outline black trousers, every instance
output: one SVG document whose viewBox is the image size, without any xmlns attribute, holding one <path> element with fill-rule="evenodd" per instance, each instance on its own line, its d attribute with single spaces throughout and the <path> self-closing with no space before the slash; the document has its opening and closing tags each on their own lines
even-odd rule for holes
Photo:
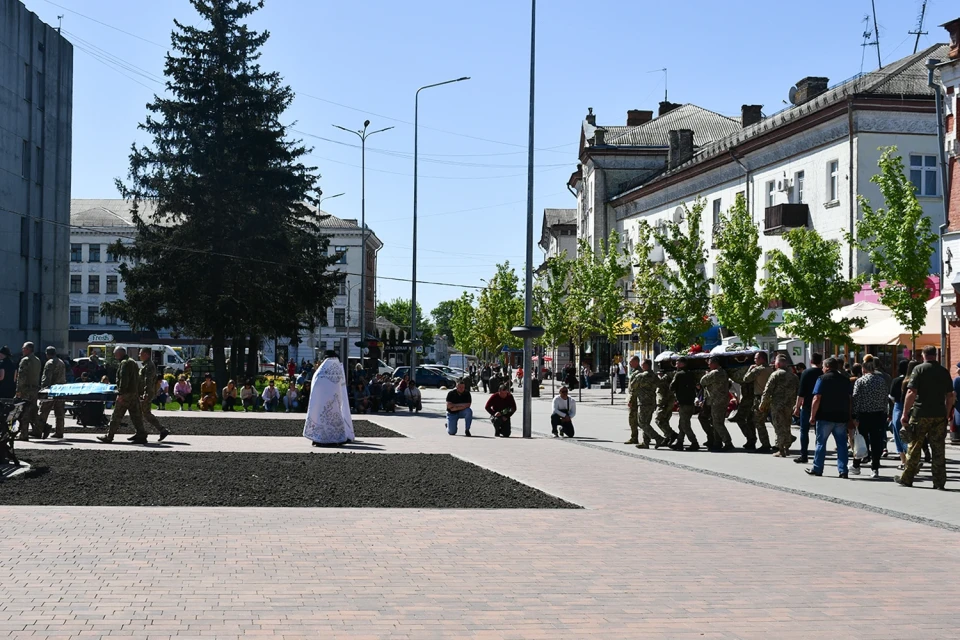
<svg viewBox="0 0 960 640">
<path fill-rule="evenodd" d="M 859 424 L 858 431 L 868 443 L 868 448 L 871 459 L 871 470 L 879 470 L 881 456 L 886 447 L 886 433 L 887 427 L 886 412 L 863 412 L 858 415 Z M 854 460 L 854 466 L 859 468 L 860 464 L 858 460 Z"/>
<path fill-rule="evenodd" d="M 553 434 L 558 434 L 558 427 L 562 434 L 568 437 L 574 437 L 574 427 L 572 421 L 564 422 L 558 414 L 551 414 L 551 425 Z"/>
<path fill-rule="evenodd" d="M 494 427 L 495 435 L 503 437 L 509 437 L 511 434 L 511 426 L 510 417 L 498 417 L 492 416 L 491 421 Z"/>
</svg>

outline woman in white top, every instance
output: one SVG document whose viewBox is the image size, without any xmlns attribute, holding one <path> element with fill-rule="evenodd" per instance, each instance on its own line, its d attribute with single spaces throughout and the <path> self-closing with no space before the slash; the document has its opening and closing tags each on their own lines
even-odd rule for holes
<svg viewBox="0 0 960 640">
<path fill-rule="evenodd" d="M 291 384 L 288 389 L 288 390 L 283 399 L 286 412 L 290 412 L 299 406 L 297 400 L 298 394 L 295 385 Z"/>
</svg>

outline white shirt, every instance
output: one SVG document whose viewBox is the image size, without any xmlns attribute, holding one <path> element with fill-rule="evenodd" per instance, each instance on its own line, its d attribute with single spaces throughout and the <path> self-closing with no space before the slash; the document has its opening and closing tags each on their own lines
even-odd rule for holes
<svg viewBox="0 0 960 640">
<path fill-rule="evenodd" d="M 286 397 L 290 400 L 295 400 L 297 397 L 297 392 L 295 388 L 291 386 L 288 390 Z"/>
<path fill-rule="evenodd" d="M 279 393 L 276 387 L 267 386 L 262 393 L 262 399 L 267 401 L 279 398 Z"/>
<path fill-rule="evenodd" d="M 568 393 L 567 398 L 563 399 L 559 394 L 553 399 L 553 409 L 552 413 L 562 417 L 567 416 L 571 418 L 576 415 L 576 402 Z"/>
</svg>

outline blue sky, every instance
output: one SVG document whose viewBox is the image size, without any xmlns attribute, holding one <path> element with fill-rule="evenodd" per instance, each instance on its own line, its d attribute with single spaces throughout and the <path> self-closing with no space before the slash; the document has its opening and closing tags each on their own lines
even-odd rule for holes
<svg viewBox="0 0 960 640">
<path fill-rule="evenodd" d="M 356 0 L 349 2 L 268 0 L 251 25 L 272 32 L 262 60 L 264 67 L 279 71 L 299 95 L 285 118 L 308 136 L 325 195 L 346 194 L 323 203 L 323 209 L 343 218 L 360 218 L 360 151 L 354 138 L 330 125 L 360 128 L 367 117 L 372 128 L 397 127 L 367 141 L 367 223 L 384 242 L 378 275 L 409 280 L 411 271 L 412 171 L 414 91 L 420 86 L 466 75 L 472 80 L 421 92 L 418 280 L 480 286 L 504 258 L 522 269 L 524 254 L 529 43 L 529 4 L 520 0 L 487 0 L 483 2 Z M 870 12 L 870 0 L 808 0 L 804 2 L 597 0 L 541 0 L 538 9 L 535 243 L 544 207 L 575 207 L 565 184 L 575 166 L 580 123 L 588 107 L 593 107 L 600 124 L 624 124 L 627 109 L 654 109 L 663 97 L 663 73 L 650 71 L 668 67 L 670 101 L 692 102 L 727 115 L 738 115 L 741 103 L 763 104 L 768 115 L 782 108 L 790 86 L 805 75 L 823 75 L 835 82 L 877 67 L 875 48 L 861 48 L 864 16 Z M 53 26 L 62 13 L 64 34 L 75 43 L 73 198 L 118 198 L 113 180 L 126 175 L 129 145 L 143 136 L 135 129 L 145 116 L 145 105 L 157 90 L 174 17 L 189 24 L 197 19 L 188 1 L 70 0 L 25 0 L 26 5 Z M 877 0 L 881 53 L 885 63 L 912 53 L 919 0 Z M 930 0 L 920 48 L 947 40 L 939 25 L 960 15 L 960 6 L 952 0 Z M 427 313 L 441 300 L 458 297 L 463 288 L 420 283 L 417 296 Z M 410 298 L 410 282 L 379 279 L 377 299 Z M 128 65 L 121 74 L 104 52 Z"/>
</svg>

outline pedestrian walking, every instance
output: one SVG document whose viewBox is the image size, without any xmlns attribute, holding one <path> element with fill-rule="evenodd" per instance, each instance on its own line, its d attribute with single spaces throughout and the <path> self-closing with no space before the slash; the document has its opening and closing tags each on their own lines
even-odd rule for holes
<svg viewBox="0 0 960 640">
<path fill-rule="evenodd" d="M 903 400 L 906 390 L 906 386 L 909 376 L 910 364 L 917 365 L 904 359 L 898 363 L 898 376 L 892 381 L 889 392 L 889 398 L 892 404 L 889 427 L 893 433 L 896 447 L 900 459 L 899 470 L 905 469 L 907 447 L 900 435 L 900 425 L 903 412 Z M 954 379 L 954 390 L 958 386 Z"/>
<path fill-rule="evenodd" d="M 847 374 L 840 370 L 838 359 L 830 357 L 824 363 L 824 371 L 815 383 L 812 395 L 809 423 L 815 426 L 815 449 L 812 467 L 805 470 L 808 475 L 821 476 L 824 470 L 827 441 L 832 435 L 837 449 L 837 467 L 840 478 L 848 478 L 848 461 L 847 432 L 851 429 L 852 403 L 852 385 Z"/>
<path fill-rule="evenodd" d="M 57 399 L 48 399 L 43 401 L 39 409 L 38 418 L 33 432 L 39 432 L 44 439 L 50 435 L 50 427 L 46 422 L 52 409 L 55 416 L 55 430 L 52 437 L 59 439 L 64 438 L 65 414 L 65 401 Z M 43 367 L 40 386 L 41 389 L 49 389 L 53 385 L 66 384 L 66 367 L 62 360 L 57 356 L 56 347 L 48 346 L 45 351 L 47 360 Z"/>
<path fill-rule="evenodd" d="M 25 403 L 20 415 L 20 431 L 19 440 L 24 441 L 29 439 L 28 432 L 32 431 L 33 438 L 41 438 L 42 434 L 37 428 L 38 407 L 37 403 L 41 379 L 41 363 L 34 353 L 35 349 L 34 342 L 25 342 L 22 347 L 22 357 L 18 366 L 16 390 L 16 396 Z"/>
<path fill-rule="evenodd" d="M 630 440 L 625 444 L 633 444 L 642 449 L 648 449 L 652 440 L 658 449 L 665 444 L 666 440 L 657 433 L 650 424 L 656 403 L 656 388 L 657 380 L 651 369 L 651 361 L 645 359 L 641 365 L 639 356 L 634 355 L 629 362 L 630 373 L 629 380 L 630 397 L 628 403 L 629 410 L 628 417 L 631 435 Z M 643 433 L 642 441 L 638 441 L 639 432 Z"/>
<path fill-rule="evenodd" d="M 908 384 L 901 421 L 909 443 L 906 468 L 902 474 L 894 478 L 901 486 L 912 486 L 920 465 L 921 450 L 925 440 L 929 438 L 933 483 L 934 489 L 945 490 L 946 479 L 945 446 L 947 423 L 955 403 L 955 396 L 949 372 L 938 363 L 936 346 L 926 346 L 922 351 L 924 362 L 916 367 Z"/>
<path fill-rule="evenodd" d="M 619 394 L 625 394 L 626 390 L 627 378 L 628 371 L 622 358 L 617 365 L 617 376 L 619 384 L 620 390 Z"/>
<path fill-rule="evenodd" d="M 871 460 L 872 478 L 879 478 L 881 454 L 886 448 L 887 411 L 889 387 L 885 378 L 876 371 L 876 363 L 872 355 L 867 355 L 862 363 L 863 375 L 855 381 L 853 388 L 853 411 L 857 422 L 859 433 L 866 439 Z M 855 457 L 853 464 L 853 473 L 859 476 L 861 460 Z"/>
<path fill-rule="evenodd" d="M 799 390 L 799 378 L 789 370 L 789 364 L 786 356 L 778 355 L 776 359 L 776 369 L 770 376 L 764 389 L 761 399 L 760 407 L 761 413 L 769 410 L 777 439 L 774 457 L 788 457 L 790 446 L 792 442 L 791 425 L 791 418 Z"/>
<path fill-rule="evenodd" d="M 803 370 L 799 378 L 799 386 L 797 402 L 794 408 L 794 416 L 799 418 L 800 442 L 801 453 L 799 457 L 795 458 L 795 463 L 806 463 L 808 459 L 809 433 L 813 425 L 810 420 L 810 414 L 813 398 L 813 391 L 819 378 L 823 373 L 822 367 L 823 357 L 820 353 L 812 353 L 811 358 L 811 366 Z"/>
<path fill-rule="evenodd" d="M 687 369 L 687 359 L 681 356 L 677 361 L 677 369 L 670 384 L 670 390 L 675 394 L 678 405 L 680 433 L 688 439 L 690 443 L 687 447 L 686 451 L 696 451 L 700 449 L 697 438 L 693 431 L 691 421 L 694 414 L 697 392 L 698 378 L 693 372 Z"/>
<path fill-rule="evenodd" d="M 704 406 L 709 408 L 712 428 L 714 439 L 713 445 L 717 450 L 728 451 L 735 450 L 725 424 L 727 408 L 729 404 L 729 392 L 730 384 L 728 375 L 722 367 L 722 359 L 715 355 L 709 358 L 708 366 L 710 370 L 703 376 L 700 383 L 704 393 Z"/>
<path fill-rule="evenodd" d="M 148 348 L 140 348 L 139 357 L 142 364 L 138 373 L 138 379 L 142 420 L 157 430 L 161 442 L 170 434 L 152 413 L 151 405 L 157 391 L 157 370 L 152 358 L 152 350 Z"/>
<path fill-rule="evenodd" d="M 673 409 L 676 398 L 670 387 L 674 372 L 663 370 L 661 364 L 661 371 L 657 374 L 656 397 L 656 407 L 655 422 L 657 427 L 667 440 L 671 449 L 682 450 L 684 436 L 674 431 L 670 425 L 670 419 L 673 413 Z"/>
<path fill-rule="evenodd" d="M 117 347 L 114 351 L 114 357 L 119 363 L 119 368 L 117 374 L 117 400 L 114 406 L 107 434 L 96 438 L 105 443 L 112 443 L 123 418 L 128 411 L 136 432 L 135 436 L 131 441 L 136 444 L 147 444 L 147 434 L 144 428 L 141 415 L 141 405 L 140 384 L 138 380 L 139 368 L 133 360 L 127 357 L 126 350 L 122 347 Z"/>
<path fill-rule="evenodd" d="M 770 445 L 769 435 L 766 425 L 766 413 L 760 410 L 760 405 L 764 389 L 774 369 L 768 365 L 768 357 L 766 352 L 760 351 L 754 355 L 754 364 L 748 370 L 744 378 L 744 386 L 753 385 L 751 396 L 753 410 L 747 412 L 745 424 L 740 426 L 747 440 L 743 448 L 748 451 L 756 451 L 760 453 L 769 453 L 773 451 Z M 758 438 L 761 446 L 757 447 Z"/>
</svg>

